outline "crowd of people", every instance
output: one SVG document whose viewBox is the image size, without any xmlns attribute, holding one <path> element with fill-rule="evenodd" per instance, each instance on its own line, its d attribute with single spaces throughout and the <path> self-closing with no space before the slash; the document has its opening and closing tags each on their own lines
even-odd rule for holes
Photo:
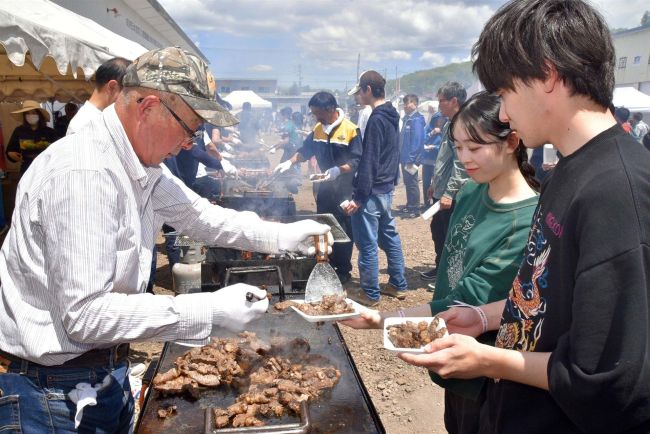
<svg viewBox="0 0 650 434">
<path fill-rule="evenodd" d="M 511 0 L 490 17 L 473 48 L 474 70 L 487 90 L 469 96 L 461 84 L 452 80 L 437 89 L 438 108 L 427 120 L 418 111 L 418 95 L 403 96 L 403 117 L 386 98 L 386 79 L 375 70 L 364 71 L 351 91 L 358 105 L 357 125 L 348 119 L 331 92 L 316 92 L 307 104 L 316 125 L 303 135 L 304 119 L 289 108 L 280 110 L 279 141 L 263 150 L 283 152 L 274 172 L 296 171 L 301 161 L 313 162 L 317 213 L 332 213 L 358 249 L 359 288 L 347 296 L 369 308 L 341 324 L 354 328 L 381 329 L 386 317 L 441 317 L 451 334 L 429 343 L 421 354 L 398 354 L 404 362 L 428 369 L 432 380 L 445 389 L 445 426 L 450 433 L 497 433 L 650 432 L 650 153 L 647 149 L 648 127 L 640 114 L 612 106 L 615 59 L 610 33 L 604 19 L 584 0 Z M 0 410 L 0 430 L 130 432 L 135 411 L 128 380 L 128 343 L 150 340 L 179 341 L 199 346 L 224 329 L 238 331 L 269 308 L 265 290 L 240 283 L 209 293 L 170 295 L 152 294 L 156 236 L 161 232 L 179 232 L 207 244 L 266 253 L 314 253 L 313 236 L 324 235 L 331 241 L 330 227 L 308 220 L 287 224 L 264 221 L 253 213 L 230 210 L 211 204 L 220 188 L 206 173 L 215 169 L 234 176 L 238 170 L 229 160 L 239 152 L 258 152 L 260 123 L 246 103 L 236 119 L 215 92 L 215 82 L 203 60 L 176 47 L 150 50 L 133 62 L 116 58 L 99 67 L 95 92 L 76 114 L 66 106 L 67 136 L 45 126 L 50 114 L 32 101 L 14 113 L 22 122 L 8 143 L 7 159 L 23 163 L 12 223 L 0 253 Z M 430 224 L 432 268 L 420 274 L 433 292 L 431 302 L 395 311 L 375 311 L 383 295 L 404 301 L 411 286 L 406 280 L 404 253 L 393 210 L 394 189 L 402 180 L 407 202 L 399 212 L 404 219 L 418 215 L 422 207 L 439 206 Z M 332 245 L 330 261 L 342 283 L 352 278 L 352 243 Z M 556 149 L 560 160 L 540 167 L 539 152 L 548 144 Z M 379 285 L 379 249 L 387 255 L 388 284 Z M 79 406 L 77 390 L 93 390 L 96 406 Z"/>
</svg>

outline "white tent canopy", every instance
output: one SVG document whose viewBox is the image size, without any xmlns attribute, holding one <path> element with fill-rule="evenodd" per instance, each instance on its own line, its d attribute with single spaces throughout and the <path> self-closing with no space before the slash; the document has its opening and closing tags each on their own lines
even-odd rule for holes
<svg viewBox="0 0 650 434">
<path fill-rule="evenodd" d="M 624 107 L 632 112 L 650 112 L 650 96 L 643 93 L 632 87 L 620 87 L 614 89 L 613 103 L 615 107 Z"/>
<path fill-rule="evenodd" d="M 92 86 L 88 81 L 99 66 L 108 59 L 119 56 L 131 60 L 147 51 L 143 46 L 114 33 L 91 20 L 76 14 L 47 0 L 3 0 L 0 4 L 0 101 L 13 101 L 23 99 L 34 99 L 41 100 L 55 98 L 64 101 L 72 99 L 78 99 L 92 91 Z"/>
<path fill-rule="evenodd" d="M 437 100 L 425 100 L 418 105 L 418 111 L 426 115 L 428 112 L 430 106 L 434 107 L 434 111 L 438 111 L 438 106 L 439 104 Z"/>
<path fill-rule="evenodd" d="M 269 101 L 264 99 L 258 95 L 254 92 L 249 90 L 238 90 L 230 93 L 222 99 L 224 99 L 232 105 L 232 111 L 236 112 L 241 110 L 244 102 L 249 102 L 253 109 L 268 109 L 272 108 L 272 103 Z"/>
</svg>

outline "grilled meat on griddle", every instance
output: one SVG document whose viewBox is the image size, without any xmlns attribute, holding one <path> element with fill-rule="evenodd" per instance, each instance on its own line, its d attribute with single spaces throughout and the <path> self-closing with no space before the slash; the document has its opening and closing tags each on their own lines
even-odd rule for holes
<svg viewBox="0 0 650 434">
<path fill-rule="evenodd" d="M 175 367 L 164 373 L 159 374 L 153 379 L 154 388 L 164 394 L 186 394 L 197 400 L 201 387 L 215 387 L 225 384 L 240 388 L 241 392 L 234 404 L 224 409 L 216 407 L 213 411 L 215 428 L 263 426 L 262 418 L 281 417 L 288 413 L 299 415 L 301 410 L 301 402 L 314 399 L 337 384 L 342 373 L 322 357 L 310 354 L 309 342 L 302 338 L 288 339 L 278 337 L 273 339 L 273 345 L 269 345 L 258 338 L 255 333 L 242 332 L 239 339 L 215 339 L 207 346 L 191 349 L 175 360 Z"/>
</svg>

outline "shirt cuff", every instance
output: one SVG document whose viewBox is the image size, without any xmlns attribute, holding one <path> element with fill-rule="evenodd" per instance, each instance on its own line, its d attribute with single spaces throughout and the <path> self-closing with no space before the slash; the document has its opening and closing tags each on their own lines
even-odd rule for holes
<svg viewBox="0 0 650 434">
<path fill-rule="evenodd" d="M 211 293 L 201 293 L 197 294 L 185 294 L 177 295 L 174 299 L 179 317 L 177 338 L 180 340 L 201 340 L 209 338 L 212 330 L 214 308 Z"/>
</svg>

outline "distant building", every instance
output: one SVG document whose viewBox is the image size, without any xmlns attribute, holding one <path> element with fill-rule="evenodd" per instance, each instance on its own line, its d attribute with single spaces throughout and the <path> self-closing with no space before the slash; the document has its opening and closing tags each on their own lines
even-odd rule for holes
<svg viewBox="0 0 650 434">
<path fill-rule="evenodd" d="M 177 46 L 195 54 L 208 63 L 209 61 L 189 37 L 169 15 L 157 0 L 111 0 L 110 2 L 81 0 L 51 0 L 55 3 L 67 9 L 96 22 L 106 28 L 126 38 L 136 42 L 148 49 L 160 48 L 170 46 Z"/>
<path fill-rule="evenodd" d="M 225 95 L 236 90 L 249 90 L 254 92 L 264 98 L 275 95 L 277 88 L 277 79 L 250 79 L 228 78 L 217 78 L 218 94 Z"/>
<path fill-rule="evenodd" d="M 612 35 L 616 53 L 616 69 L 615 78 L 617 87 L 626 86 L 631 86 L 650 96 L 650 26 L 643 26 L 619 32 Z"/>
</svg>

